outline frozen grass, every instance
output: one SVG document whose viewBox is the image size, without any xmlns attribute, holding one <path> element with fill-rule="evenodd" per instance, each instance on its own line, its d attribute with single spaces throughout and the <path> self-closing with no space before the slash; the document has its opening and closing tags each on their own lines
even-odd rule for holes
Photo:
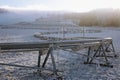
<svg viewBox="0 0 120 80">
<path fill-rule="evenodd" d="M 104 27 L 120 27 L 120 10 L 118 9 L 97 9 L 99 10 L 88 11 L 90 12 L 78 13 L 69 13 L 63 16 L 67 19 L 71 19 L 72 20 L 77 24 L 81 26 L 97 26 L 101 27 L 99 26 Z"/>
</svg>

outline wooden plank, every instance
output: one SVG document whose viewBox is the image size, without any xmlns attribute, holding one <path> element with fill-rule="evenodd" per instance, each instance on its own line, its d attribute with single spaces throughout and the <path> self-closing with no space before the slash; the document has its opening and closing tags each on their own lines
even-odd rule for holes
<svg viewBox="0 0 120 80">
<path fill-rule="evenodd" d="M 49 44 L 45 44 L 39 43 L 40 44 L 36 43 L 1 43 L 3 44 L 0 43 L 1 50 L 8 49 L 26 49 L 39 48 L 45 48 L 49 47 Z"/>
<path fill-rule="evenodd" d="M 43 70 L 47 70 L 54 71 L 51 69 L 52 70 L 48 69 L 39 67 L 33 66 L 34 67 L 30 66 L 20 65 L 14 64 L 10 64 L 4 63 L 0 63 L 0 65 L 11 66 L 16 67 L 20 67 L 33 69 Z"/>
<path fill-rule="evenodd" d="M 39 48 L 34 48 L 32 49 L 8 49 L 2 50 L 0 51 L 1 53 L 10 52 L 19 52 L 32 51 L 38 51 L 43 49 Z"/>
<path fill-rule="evenodd" d="M 10 49 L 26 49 L 39 48 L 50 48 L 48 47 L 52 44 L 60 45 L 58 44 L 64 44 L 62 45 L 66 44 L 70 44 L 81 43 L 86 43 L 95 42 L 99 42 L 103 40 L 100 39 L 85 39 L 81 40 L 71 40 L 57 41 L 50 41 L 36 42 L 20 42 L 6 43 L 0 43 L 0 46 L 1 50 Z"/>
</svg>

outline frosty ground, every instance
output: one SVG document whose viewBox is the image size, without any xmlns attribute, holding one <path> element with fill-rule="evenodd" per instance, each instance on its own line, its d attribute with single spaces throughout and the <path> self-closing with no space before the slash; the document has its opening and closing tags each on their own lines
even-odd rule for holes
<svg viewBox="0 0 120 80">
<path fill-rule="evenodd" d="M 110 63 L 115 66 L 112 68 L 99 66 L 99 60 L 101 60 L 102 59 L 97 59 L 94 61 L 98 63 L 97 65 L 87 64 L 83 64 L 86 59 L 86 52 L 87 50 L 86 49 L 81 51 L 76 52 L 70 52 L 59 49 L 53 51 L 54 54 L 57 67 L 57 68 L 60 72 L 57 73 L 61 76 L 62 76 L 63 80 L 120 80 L 120 57 L 114 58 L 109 58 Z M 84 27 L 86 28 L 75 26 L 76 25 L 69 27 L 70 25 L 65 26 L 64 28 L 62 27 L 43 27 L 36 27 L 32 28 L 32 26 L 28 28 L 27 26 L 21 28 L 20 25 L 9 25 L 13 27 L 11 28 L 10 28 L 7 26 L 1 26 L 0 33 L 0 41 L 3 42 L 27 42 L 42 41 L 38 38 L 36 38 L 35 39 L 34 34 L 41 32 L 55 32 L 60 30 L 62 31 L 63 29 L 67 31 L 68 30 L 76 31 L 77 30 L 83 30 L 84 28 L 84 35 L 83 33 L 67 34 L 58 34 L 53 36 L 66 37 L 70 36 L 72 37 L 76 36 L 95 37 L 112 37 L 113 39 L 113 41 L 117 55 L 119 55 L 120 49 L 119 51 L 120 45 L 120 41 L 119 43 L 120 37 L 120 28 L 106 27 L 107 28 L 93 27 Z M 0 66 L 0 80 L 52 80 L 56 79 L 56 77 L 52 72 L 48 71 L 42 71 L 40 76 L 38 73 L 36 69 L 31 69 L 14 67 L 4 66 Z M 16 52 L 6 53 L 1 53 L 0 56 L 0 62 L 8 63 L 25 65 L 32 66 L 37 66 L 38 51 L 30 52 L 31 51 L 27 52 L 20 52 L 14 53 Z M 47 63 L 46 67 L 48 68 L 52 68 L 52 64 L 50 60 Z M 47 36 L 51 36 L 51 34 L 47 34 L 49 35 L 44 35 Z M 42 59 L 44 59 L 45 55 L 44 56 L 43 54 Z"/>
</svg>

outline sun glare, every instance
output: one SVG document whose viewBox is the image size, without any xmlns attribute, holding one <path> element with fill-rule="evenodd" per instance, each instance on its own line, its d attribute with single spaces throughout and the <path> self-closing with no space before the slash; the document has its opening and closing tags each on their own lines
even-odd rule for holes
<svg viewBox="0 0 120 80">
<path fill-rule="evenodd" d="M 6 6 L 1 6 L 1 8 L 3 8 L 15 10 L 39 10 L 37 11 L 42 10 L 49 10 L 49 8 L 47 6 L 43 5 L 29 5 L 22 7 L 15 7 L 4 5 Z"/>
<path fill-rule="evenodd" d="M 50 10 L 54 11 L 55 10 L 60 11 L 58 10 L 67 11 L 82 12 L 84 12 L 96 9 L 103 8 L 110 8 L 117 9 L 119 8 L 120 10 L 119 0 L 62 0 L 58 1 L 54 0 L 51 0 L 51 2 L 49 2 L 46 0 L 46 3 L 42 3 L 38 4 L 36 0 L 36 4 L 28 4 L 17 7 L 16 6 L 4 5 L 0 6 L 0 7 L 9 9 L 20 10 Z"/>
</svg>

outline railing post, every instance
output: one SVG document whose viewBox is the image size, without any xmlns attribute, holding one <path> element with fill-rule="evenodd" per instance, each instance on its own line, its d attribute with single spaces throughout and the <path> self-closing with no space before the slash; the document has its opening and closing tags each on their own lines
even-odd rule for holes
<svg viewBox="0 0 120 80">
<path fill-rule="evenodd" d="M 42 65 L 42 68 L 44 68 L 48 59 L 49 56 L 51 51 L 51 47 L 49 48 L 44 61 Z"/>
<path fill-rule="evenodd" d="M 53 48 L 52 46 L 51 51 L 50 53 L 53 66 L 53 70 L 55 75 L 57 75 L 57 71 L 56 67 L 55 60 L 53 53 L 53 50 L 54 46 Z"/>
<path fill-rule="evenodd" d="M 38 59 L 38 67 L 42 66 L 41 65 L 41 56 L 42 52 L 43 51 L 39 50 Z"/>
<path fill-rule="evenodd" d="M 89 63 L 90 57 L 91 46 L 90 48 L 89 46 L 88 50 L 87 61 L 87 63 Z"/>
<path fill-rule="evenodd" d="M 89 62 L 89 63 L 93 63 L 92 62 L 94 58 L 95 56 L 96 58 L 96 55 L 99 51 L 102 45 L 99 45 L 93 56 Z"/>
<path fill-rule="evenodd" d="M 1 52 L 1 46 L 0 48 L 0 54 Z"/>
<path fill-rule="evenodd" d="M 117 55 L 115 51 L 114 45 L 113 44 L 113 40 L 111 43 L 114 55 L 114 57 L 117 57 Z"/>
</svg>

